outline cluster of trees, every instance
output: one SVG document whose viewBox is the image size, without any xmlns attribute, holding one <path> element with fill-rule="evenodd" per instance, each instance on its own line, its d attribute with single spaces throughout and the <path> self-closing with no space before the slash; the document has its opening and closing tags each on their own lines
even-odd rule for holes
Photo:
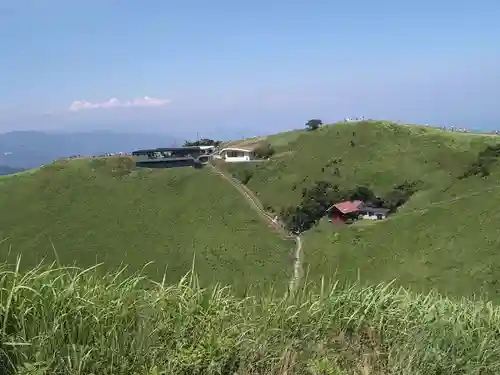
<svg viewBox="0 0 500 375">
<path fill-rule="evenodd" d="M 196 141 L 188 141 L 186 140 L 183 146 L 183 147 L 187 147 L 206 146 L 217 146 L 223 142 L 206 138 L 204 138 Z"/>
<path fill-rule="evenodd" d="M 458 178 L 462 179 L 469 177 L 478 175 L 482 177 L 486 177 L 490 175 L 492 166 L 498 159 L 500 155 L 500 144 L 495 145 L 490 145 L 486 147 L 483 151 L 479 152 L 477 159 L 473 164 L 469 166 L 462 176 Z"/>
<path fill-rule="evenodd" d="M 324 216 L 327 209 L 336 202 L 344 200 L 345 194 L 340 190 L 338 186 L 325 181 L 317 181 L 311 188 L 303 188 L 299 205 L 286 208 L 280 214 L 281 219 L 284 224 L 286 229 L 296 233 L 300 233 L 312 227 Z"/>
<path fill-rule="evenodd" d="M 318 181 L 312 187 L 303 189 L 299 205 L 286 208 L 280 215 L 286 229 L 296 233 L 300 233 L 311 228 L 326 214 L 326 210 L 334 204 L 343 201 L 352 200 L 360 200 L 373 207 L 379 207 L 389 209 L 391 213 L 406 202 L 419 188 L 421 181 L 408 181 L 396 186 L 381 197 L 377 197 L 371 189 L 365 186 L 358 186 L 351 190 L 342 190 L 338 186 L 325 181 Z"/>
<path fill-rule="evenodd" d="M 385 194 L 381 201 L 382 203 L 381 207 L 388 208 L 390 213 L 395 212 L 397 208 L 401 206 L 409 200 L 409 198 L 419 190 L 422 184 L 422 181 L 405 181 L 404 183 L 395 186 L 395 187 Z"/>
</svg>

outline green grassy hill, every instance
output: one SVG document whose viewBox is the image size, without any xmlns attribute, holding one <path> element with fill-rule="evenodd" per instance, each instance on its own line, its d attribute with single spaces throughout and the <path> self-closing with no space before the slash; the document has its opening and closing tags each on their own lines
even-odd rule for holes
<svg viewBox="0 0 500 375">
<path fill-rule="evenodd" d="M 500 225 L 500 173 L 496 171 L 486 178 L 475 177 L 455 182 L 447 188 L 427 191 L 413 198 L 397 213 L 385 221 L 370 223 L 358 223 L 350 227 L 336 230 L 325 220 L 307 235 L 306 241 L 308 245 L 305 257 L 312 279 L 321 275 L 328 275 L 333 278 L 354 281 L 359 277 L 364 283 L 374 283 L 395 279 L 402 285 L 411 286 L 413 290 L 426 291 L 433 289 L 455 296 L 473 296 L 500 300 Z"/>
<path fill-rule="evenodd" d="M 269 162 L 246 164 L 236 164 L 229 166 L 231 172 L 237 177 L 245 169 L 250 171 L 251 177 L 248 182 L 248 187 L 258 194 L 265 205 L 271 206 L 277 212 L 290 205 L 298 203 L 302 189 L 319 180 L 329 181 L 345 188 L 349 188 L 359 185 L 367 185 L 379 194 L 406 180 L 422 180 L 425 184 L 424 189 L 436 186 L 446 186 L 463 171 L 463 166 L 473 160 L 486 143 L 494 142 L 495 138 L 472 136 L 460 133 L 452 133 L 426 127 L 397 125 L 392 123 L 377 121 L 366 121 L 357 123 L 341 123 L 323 127 L 315 131 L 297 131 L 274 135 L 261 139 L 270 143 L 275 150 L 275 154 Z"/>
<path fill-rule="evenodd" d="M 498 284 L 500 277 L 500 209 L 500 155 L 478 159 L 478 153 L 498 138 L 440 132 L 434 129 L 375 122 L 330 125 L 313 132 L 297 131 L 244 141 L 270 143 L 276 152 L 269 162 L 225 166 L 236 176 L 248 176 L 248 186 L 275 210 L 299 203 L 302 189 L 324 179 L 347 189 L 361 184 L 369 186 L 379 194 L 406 180 L 422 180 L 420 190 L 388 220 L 375 222 L 360 221 L 348 227 L 334 227 L 325 219 L 305 233 L 301 259 L 308 274 L 308 284 L 289 295 L 281 293 L 291 276 L 290 252 L 293 246 L 270 230 L 235 187 L 209 169 L 136 170 L 130 158 L 115 158 L 62 161 L 34 170 L 0 178 L 0 255 L 11 263 L 22 252 L 23 269 L 18 271 L 11 265 L 0 265 L 0 373 L 33 374 L 239 374 L 399 374 L 471 374 L 491 375 L 500 373 L 500 316 Z M 41 266 L 28 270 L 43 258 L 56 259 L 62 264 L 87 267 L 104 261 L 100 270 Z M 109 270 L 123 264 L 136 271 L 152 260 L 145 277 L 121 275 Z M 460 178 L 473 165 L 489 176 Z M 252 286 L 260 289 L 241 298 L 241 293 Z M 455 297 L 482 296 L 482 302 Z M 182 276 L 192 268 L 195 254 L 195 275 Z M 157 283 L 167 265 L 165 282 Z M 216 282 L 233 287 L 212 286 Z"/>
<path fill-rule="evenodd" d="M 228 166 L 235 176 L 241 176 L 243 172 L 250 177 L 247 185 L 275 210 L 298 203 L 302 189 L 320 180 L 330 181 L 346 189 L 365 184 L 379 194 L 406 180 L 421 180 L 423 184 L 418 192 L 388 220 L 380 222 L 360 222 L 348 227 L 336 228 L 325 219 L 305 234 L 304 267 L 309 273 L 309 279 L 318 281 L 322 276 L 328 279 L 352 282 L 359 279 L 366 284 L 396 279 L 399 284 L 408 286 L 417 291 L 436 289 L 453 296 L 482 296 L 496 300 L 500 299 L 498 284 L 500 277 L 500 209 L 500 171 L 494 162 L 490 176 L 483 178 L 476 176 L 459 179 L 487 145 L 500 143 L 498 137 L 446 132 L 431 128 L 368 121 L 355 124 L 336 124 L 311 132 L 301 131 L 268 137 L 276 152 L 271 161 L 265 163 Z"/>
<path fill-rule="evenodd" d="M 31 172 L 5 177 L 0 180 L 0 256 L 13 262 L 18 253 L 22 253 L 22 262 L 25 267 L 36 265 L 42 258 L 57 259 L 63 264 L 74 264 L 84 267 L 103 262 L 106 268 L 128 265 L 131 270 L 138 270 L 148 262 L 155 262 L 145 269 L 151 277 L 161 277 L 166 267 L 167 281 L 177 280 L 190 269 L 195 255 L 197 269 L 204 284 L 219 281 L 243 289 L 247 284 L 286 283 L 291 273 L 290 253 L 294 244 L 284 241 L 267 227 L 235 188 L 208 169 L 179 168 L 166 170 L 134 169 L 132 160 L 127 158 L 108 158 L 60 161 Z"/>
</svg>

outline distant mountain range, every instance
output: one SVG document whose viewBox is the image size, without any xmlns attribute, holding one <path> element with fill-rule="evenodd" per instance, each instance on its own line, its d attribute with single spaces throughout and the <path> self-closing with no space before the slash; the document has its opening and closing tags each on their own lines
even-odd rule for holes
<svg viewBox="0 0 500 375">
<path fill-rule="evenodd" d="M 0 176 L 2 176 L 16 173 L 21 172 L 25 170 L 24 168 L 13 168 L 8 166 L 0 165 Z"/>
<path fill-rule="evenodd" d="M 138 149 L 174 146 L 175 141 L 173 138 L 165 135 L 139 133 L 138 134 L 101 131 L 70 133 L 49 133 L 34 131 L 14 131 L 8 133 L 0 134 L 0 166 L 5 166 L 16 169 L 26 169 L 38 167 L 43 164 L 49 163 L 59 158 L 75 155 L 90 156 L 108 153 L 129 152 Z"/>
</svg>

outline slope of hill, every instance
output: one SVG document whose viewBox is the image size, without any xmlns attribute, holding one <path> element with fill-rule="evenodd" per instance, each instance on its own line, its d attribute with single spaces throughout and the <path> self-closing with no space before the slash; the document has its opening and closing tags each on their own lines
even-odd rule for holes
<svg viewBox="0 0 500 375">
<path fill-rule="evenodd" d="M 370 223 L 359 223 L 347 228 L 335 229 L 325 220 L 308 234 L 306 241 L 308 245 L 305 257 L 311 278 L 316 278 L 320 275 L 326 275 L 330 278 L 353 281 L 360 278 L 362 282 L 371 283 L 395 279 L 402 285 L 411 286 L 413 290 L 426 291 L 433 289 L 456 296 L 480 296 L 500 301 L 499 281 L 500 277 L 500 209 L 500 172 L 497 168 L 490 176 L 483 178 L 475 176 L 464 180 L 458 180 L 446 188 L 431 190 L 413 198 L 397 213 L 385 221 Z"/>
<path fill-rule="evenodd" d="M 494 142 L 494 138 L 469 136 L 459 133 L 451 133 L 425 127 L 403 126 L 385 122 L 373 121 L 365 121 L 357 123 L 341 123 L 323 127 L 313 132 L 298 131 L 274 135 L 264 138 L 275 148 L 275 154 L 268 163 L 230 165 L 230 170 L 237 177 L 243 168 L 249 170 L 251 177 L 248 182 L 248 187 L 258 194 L 264 204 L 272 207 L 277 212 L 288 206 L 297 204 L 303 188 L 309 187 L 316 181 L 322 180 L 332 182 L 344 188 L 351 188 L 357 185 L 365 185 L 371 187 L 376 193 L 380 194 L 405 180 L 422 180 L 425 184 L 423 188 L 446 185 L 463 172 L 463 166 L 472 161 L 487 142 Z"/>
<path fill-rule="evenodd" d="M 379 192 L 405 180 L 422 180 L 422 189 L 386 221 L 362 222 L 335 229 L 325 220 L 305 234 L 304 267 L 312 284 L 282 298 L 273 290 L 237 299 L 228 288 L 201 289 L 195 275 L 180 279 L 194 265 L 203 286 L 213 283 L 232 284 L 239 295 L 251 285 L 282 289 L 290 277 L 292 268 L 288 256 L 292 246 L 275 236 L 234 187 L 209 169 L 135 170 L 130 158 L 61 161 L 35 170 L 0 178 L 0 254 L 12 262 L 21 251 L 25 268 L 46 257 L 87 267 L 103 260 L 102 271 L 45 267 L 19 272 L 3 264 L 0 271 L 0 301 L 0 371 L 5 374 L 15 366 L 20 374 L 71 373 L 158 374 L 162 373 L 251 374 L 255 373 L 340 374 L 496 374 L 500 372 L 499 307 L 494 302 L 446 299 L 437 293 L 417 294 L 421 290 L 437 289 L 453 296 L 482 294 L 500 301 L 497 282 L 500 271 L 498 213 L 496 206 L 500 199 L 500 146 L 481 159 L 476 153 L 495 139 L 441 133 L 436 130 L 369 122 L 354 125 L 341 124 L 312 133 L 294 132 L 264 138 L 279 151 L 268 164 L 231 166 L 233 172 L 249 171 L 257 193 L 280 205 L 296 204 L 302 188 L 323 178 L 347 188 L 364 183 Z M 168 264 L 165 283 L 105 271 L 123 263 L 135 271 L 151 259 L 156 263 L 145 270 L 157 281 Z M 325 149 L 332 132 L 345 135 L 361 133 L 343 149 L 343 139 L 335 140 L 337 148 Z M 349 285 L 358 279 L 371 284 L 397 277 L 397 282 L 411 287 L 412 293 L 384 283 L 374 286 Z M 468 166 L 480 174 L 463 178 Z M 325 277 L 336 284 L 315 283 Z M 324 158 L 337 160 L 325 167 Z M 327 172 L 334 164 L 341 172 Z"/>
<path fill-rule="evenodd" d="M 499 301 L 498 281 L 500 274 L 500 231 L 497 224 L 500 218 L 496 202 L 500 203 L 500 175 L 498 162 L 491 163 L 491 174 L 483 178 L 476 176 L 460 179 L 469 166 L 477 161 L 478 154 L 489 145 L 500 143 L 498 137 L 446 132 L 431 128 L 368 121 L 355 124 L 336 124 L 311 132 L 302 131 L 268 137 L 267 141 L 274 145 L 277 154 L 267 163 L 228 166 L 235 176 L 241 176 L 243 170 L 249 179 L 247 185 L 258 194 L 263 201 L 276 210 L 298 203 L 303 188 L 311 186 L 315 181 L 326 180 L 347 189 L 360 185 L 368 186 L 379 194 L 406 180 L 422 182 L 420 190 L 388 220 L 379 222 L 360 222 L 348 227 L 335 227 L 325 219 L 305 235 L 304 266 L 310 280 L 328 279 L 352 282 L 358 280 L 367 283 L 394 280 L 417 291 L 435 289 L 454 296 L 482 295 Z"/>
<path fill-rule="evenodd" d="M 0 255 L 12 262 L 18 253 L 22 253 L 24 266 L 32 266 L 44 258 L 57 259 L 62 263 L 89 266 L 103 261 L 108 268 L 124 264 L 135 271 L 150 261 L 156 262 L 146 269 L 152 277 L 161 277 L 166 267 L 166 280 L 177 280 L 191 268 L 194 256 L 196 267 L 204 284 L 217 281 L 235 285 L 241 290 L 247 285 L 281 282 L 285 285 L 291 275 L 292 267 L 289 255 L 294 243 L 287 242 L 271 231 L 235 188 L 208 169 L 181 168 L 165 170 L 134 169 L 132 159 L 116 157 L 103 159 L 84 159 L 59 162 L 45 166 L 32 173 L 4 177 L 0 186 Z"/>
</svg>

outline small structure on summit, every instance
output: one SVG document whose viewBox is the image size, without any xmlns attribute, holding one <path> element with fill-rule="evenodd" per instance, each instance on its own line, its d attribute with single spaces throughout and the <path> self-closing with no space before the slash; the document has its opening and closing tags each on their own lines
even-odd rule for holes
<svg viewBox="0 0 500 375">
<path fill-rule="evenodd" d="M 332 223 L 348 223 L 359 219 L 378 220 L 386 219 L 390 209 L 377 207 L 372 207 L 359 200 L 347 201 L 337 203 L 328 208 L 327 213 Z"/>
</svg>

